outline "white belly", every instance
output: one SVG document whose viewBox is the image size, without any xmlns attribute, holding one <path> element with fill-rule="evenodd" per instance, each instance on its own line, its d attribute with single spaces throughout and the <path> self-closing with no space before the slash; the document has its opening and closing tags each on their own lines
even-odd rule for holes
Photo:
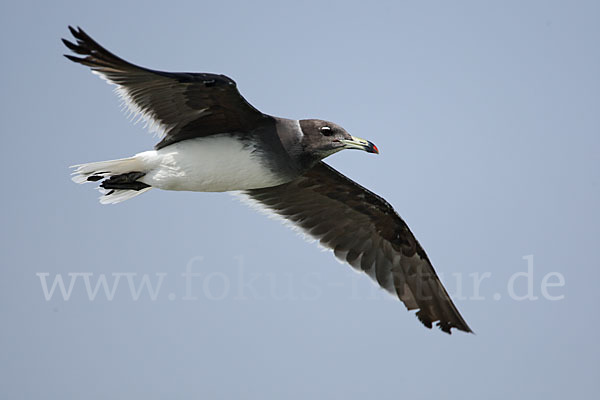
<svg viewBox="0 0 600 400">
<path fill-rule="evenodd" d="M 164 190 L 217 192 L 251 189 L 278 185 L 285 182 L 262 164 L 258 159 L 257 155 L 252 152 L 253 148 L 228 135 L 215 135 L 204 138 L 197 138 L 175 143 L 159 150 L 140 153 L 135 156 L 145 165 L 146 174 L 140 181 Z"/>
</svg>

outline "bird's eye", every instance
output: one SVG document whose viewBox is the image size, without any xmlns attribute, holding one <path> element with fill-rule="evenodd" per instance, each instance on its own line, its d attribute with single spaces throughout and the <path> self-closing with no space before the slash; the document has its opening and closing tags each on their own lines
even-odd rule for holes
<svg viewBox="0 0 600 400">
<path fill-rule="evenodd" d="M 333 134 L 333 130 L 328 126 L 324 126 L 320 128 L 320 132 L 325 136 L 331 136 Z"/>
</svg>

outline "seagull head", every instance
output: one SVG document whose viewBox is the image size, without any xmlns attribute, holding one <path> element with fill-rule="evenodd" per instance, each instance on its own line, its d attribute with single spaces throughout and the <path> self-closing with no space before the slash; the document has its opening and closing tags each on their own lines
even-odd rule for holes
<svg viewBox="0 0 600 400">
<path fill-rule="evenodd" d="M 308 152 L 320 160 L 340 151 L 346 149 L 356 149 L 377 154 L 379 153 L 378 148 L 370 141 L 350 135 L 344 128 L 332 122 L 314 119 L 299 120 L 303 136 L 302 135 L 301 144 L 305 152 Z"/>
</svg>

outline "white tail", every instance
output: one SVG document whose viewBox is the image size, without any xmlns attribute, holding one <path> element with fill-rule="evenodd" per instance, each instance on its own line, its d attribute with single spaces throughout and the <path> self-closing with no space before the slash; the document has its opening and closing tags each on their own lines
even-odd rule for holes
<svg viewBox="0 0 600 400">
<path fill-rule="evenodd" d="M 108 190 L 100 187 L 98 188 L 102 194 L 99 198 L 100 204 L 116 204 L 129 199 L 137 196 L 151 189 L 153 187 L 149 187 L 139 190 L 118 190 L 112 189 Z"/>
<path fill-rule="evenodd" d="M 80 184 L 88 182 L 88 178 L 92 176 L 96 176 L 104 178 L 109 176 L 122 174 L 134 171 L 141 171 L 144 167 L 140 161 L 135 156 L 128 158 L 96 162 L 74 165 L 70 167 L 75 169 L 72 173 L 72 180 L 77 183 Z"/>
<path fill-rule="evenodd" d="M 145 174 L 145 166 L 138 157 L 134 157 L 75 165 L 70 167 L 75 169 L 72 174 L 72 180 L 79 184 L 104 180 L 98 188 L 103 195 L 99 198 L 101 204 L 115 204 L 130 199 L 151 189 L 151 187 L 143 183 L 136 181 Z"/>
</svg>

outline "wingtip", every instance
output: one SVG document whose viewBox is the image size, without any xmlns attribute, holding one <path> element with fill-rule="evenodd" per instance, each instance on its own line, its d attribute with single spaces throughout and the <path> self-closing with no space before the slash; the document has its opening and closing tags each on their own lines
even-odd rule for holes
<svg viewBox="0 0 600 400">
<path fill-rule="evenodd" d="M 74 52 L 78 52 L 78 45 L 64 38 L 61 39 L 61 40 L 64 45 L 69 49 Z"/>
<path fill-rule="evenodd" d="M 446 331 L 443 329 L 442 328 L 443 331 L 449 333 L 447 334 L 451 334 L 451 329 L 454 328 L 459 331 L 465 332 L 467 334 L 471 334 L 475 335 L 475 333 L 469 326 L 465 324 L 464 326 L 450 326 L 448 329 L 448 331 Z"/>
<path fill-rule="evenodd" d="M 460 321 L 459 323 L 447 321 L 440 321 L 438 320 L 435 324 L 441 331 L 450 335 L 452 334 L 452 328 L 467 333 L 475 334 L 469 326 L 464 321 Z M 420 310 L 415 314 L 421 323 L 427 328 L 432 329 L 433 325 L 433 321 L 424 313 Z"/>
<path fill-rule="evenodd" d="M 460 319 L 459 324 L 460 325 L 456 325 L 452 326 L 457 329 L 466 333 L 476 334 L 475 333 L 459 314 Z"/>
<path fill-rule="evenodd" d="M 86 61 L 84 59 L 67 54 L 63 54 L 63 56 L 71 61 L 78 63 L 83 63 L 81 62 Z"/>
<path fill-rule="evenodd" d="M 465 323 L 465 328 L 467 329 L 460 329 L 463 331 L 467 333 L 469 333 L 475 335 L 477 334 Z"/>
<path fill-rule="evenodd" d="M 91 38 L 86 33 L 80 26 L 74 27 L 72 25 L 68 25 L 68 28 L 72 36 L 78 40 L 83 41 L 88 40 Z"/>
</svg>

